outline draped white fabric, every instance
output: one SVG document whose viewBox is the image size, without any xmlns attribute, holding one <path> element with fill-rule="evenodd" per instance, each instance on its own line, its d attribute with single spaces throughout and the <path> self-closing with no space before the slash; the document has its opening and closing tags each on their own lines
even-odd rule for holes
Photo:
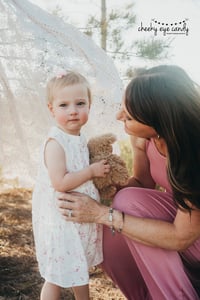
<svg viewBox="0 0 200 300">
<path fill-rule="evenodd" d="M 38 7 L 25 0 L 0 0 L 0 118 L 1 122 L 0 129 L 0 166 L 4 176 L 12 178 L 17 177 L 21 186 L 32 186 L 36 174 L 38 158 L 41 143 L 52 121 L 51 117 L 47 110 L 45 96 L 45 86 L 48 79 L 56 74 L 57 69 L 72 69 L 80 72 L 87 77 L 92 86 L 93 100 L 89 123 L 86 127 L 85 132 L 88 137 L 111 131 L 117 134 L 120 139 L 123 135 L 122 125 L 115 121 L 115 114 L 119 107 L 122 95 L 122 83 L 112 60 L 106 55 L 104 51 L 95 45 L 90 38 L 80 32 L 74 27 L 65 23 L 61 19 L 49 14 Z"/>
</svg>

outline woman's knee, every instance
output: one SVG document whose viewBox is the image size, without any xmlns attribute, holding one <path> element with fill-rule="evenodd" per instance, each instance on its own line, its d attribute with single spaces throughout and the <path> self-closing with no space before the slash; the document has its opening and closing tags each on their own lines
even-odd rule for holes
<svg viewBox="0 0 200 300">
<path fill-rule="evenodd" d="M 113 207 L 118 210 L 125 211 L 123 212 L 128 212 L 133 209 L 132 208 L 137 206 L 138 194 L 137 188 L 125 188 L 121 190 L 115 195 L 113 202 Z M 143 195 L 140 192 L 141 196 Z"/>
<path fill-rule="evenodd" d="M 113 202 L 113 207 L 118 210 L 123 211 L 127 214 L 139 217 L 157 218 L 171 221 L 174 217 L 176 210 L 171 194 L 162 192 L 155 190 L 133 187 L 129 187 L 121 190 L 115 195 Z"/>
</svg>

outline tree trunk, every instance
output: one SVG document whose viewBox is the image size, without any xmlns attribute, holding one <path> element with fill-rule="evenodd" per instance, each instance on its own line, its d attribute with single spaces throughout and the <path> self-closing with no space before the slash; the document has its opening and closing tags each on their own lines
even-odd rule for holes
<svg viewBox="0 0 200 300">
<path fill-rule="evenodd" d="M 101 46 L 106 52 L 107 48 L 107 28 L 106 11 L 106 0 L 101 0 Z"/>
</svg>

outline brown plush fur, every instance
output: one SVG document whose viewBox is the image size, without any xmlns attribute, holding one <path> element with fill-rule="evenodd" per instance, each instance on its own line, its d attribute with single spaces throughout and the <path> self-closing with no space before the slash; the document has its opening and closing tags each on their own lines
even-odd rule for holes
<svg viewBox="0 0 200 300">
<path fill-rule="evenodd" d="M 108 133 L 103 135 L 95 137 L 90 139 L 88 143 L 88 147 L 90 156 L 90 163 L 98 162 L 99 161 L 105 159 L 110 166 L 110 172 L 104 177 L 97 177 L 93 180 L 96 187 L 99 191 L 101 199 L 111 199 L 115 194 L 117 190 L 117 187 L 124 186 L 128 183 L 129 175 L 126 166 L 125 162 L 117 155 L 112 153 L 113 150 L 112 145 L 116 140 L 116 136 L 112 133 Z"/>
</svg>

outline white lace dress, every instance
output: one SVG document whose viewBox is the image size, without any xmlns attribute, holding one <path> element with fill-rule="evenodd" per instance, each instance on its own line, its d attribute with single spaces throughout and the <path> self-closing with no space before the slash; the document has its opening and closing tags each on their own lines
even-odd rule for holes
<svg viewBox="0 0 200 300">
<path fill-rule="evenodd" d="M 41 275 L 47 281 L 58 285 L 62 287 L 68 287 L 84 285 L 89 282 L 88 268 L 102 262 L 102 226 L 95 224 L 80 224 L 66 221 L 61 215 L 56 204 L 56 199 L 57 193 L 51 185 L 47 170 L 44 163 L 44 149 L 46 142 L 49 138 L 55 139 L 63 148 L 65 152 L 67 168 L 68 172 L 75 172 L 80 170 L 89 165 L 89 158 L 86 140 L 83 135 L 77 136 L 67 134 L 56 127 L 52 127 L 42 148 L 41 155 L 41 161 L 35 186 L 32 199 L 32 208 L 33 228 L 37 258 Z M 75 190 L 87 194 L 99 202 L 99 195 L 97 190 L 94 186 L 92 181 L 87 181 Z"/>
</svg>

